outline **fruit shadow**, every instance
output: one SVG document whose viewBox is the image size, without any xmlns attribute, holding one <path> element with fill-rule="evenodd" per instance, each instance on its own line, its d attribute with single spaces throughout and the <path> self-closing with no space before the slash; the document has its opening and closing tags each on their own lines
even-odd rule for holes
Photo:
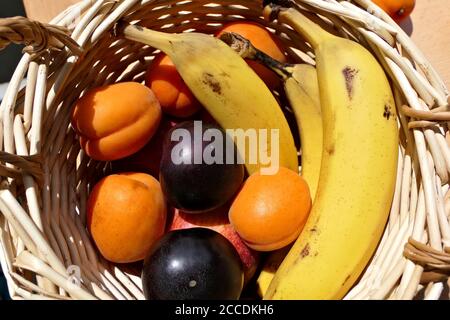
<svg viewBox="0 0 450 320">
<path fill-rule="evenodd" d="M 220 207 L 202 214 L 195 214 L 184 212 L 179 210 L 172 207 L 168 208 L 168 214 L 166 226 L 167 231 L 169 231 L 170 227 L 173 227 L 173 222 L 176 214 L 178 214 L 186 226 L 195 227 L 206 227 L 206 228 L 223 226 L 229 224 L 228 213 L 231 204 L 232 203 L 228 202 Z M 200 215 L 201 215 L 201 219 L 199 219 Z"/>
<path fill-rule="evenodd" d="M 399 24 L 399 25 L 405 32 L 409 36 L 413 35 L 414 27 L 411 17 L 409 17 Z"/>
<path fill-rule="evenodd" d="M 79 102 L 79 99 L 78 102 L 75 102 L 71 110 L 73 118 L 79 118 L 81 117 L 83 121 L 78 121 L 83 123 L 83 131 L 87 132 L 89 136 L 90 135 L 95 136 L 97 135 L 97 131 L 93 124 L 96 112 L 95 108 L 84 108 L 82 111 L 76 107 Z M 96 96 L 107 89 L 107 87 L 101 87 L 95 89 L 97 90 L 95 93 L 91 92 L 87 92 L 78 98 L 83 100 L 83 105 L 95 105 Z M 81 131 L 79 127 L 76 126 L 76 123 L 73 122 L 72 124 L 77 131 Z"/>
</svg>

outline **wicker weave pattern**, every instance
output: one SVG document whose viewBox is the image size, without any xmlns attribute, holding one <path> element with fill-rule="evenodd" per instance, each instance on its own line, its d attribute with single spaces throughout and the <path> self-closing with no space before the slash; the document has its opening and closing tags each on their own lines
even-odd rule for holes
<svg viewBox="0 0 450 320">
<path fill-rule="evenodd" d="M 52 24 L 69 29 L 72 39 L 64 37 L 64 29 L 39 25 L 38 56 L 25 53 L 16 70 L 0 109 L 1 149 L 0 160 L 7 165 L 0 169 L 0 175 L 4 177 L 0 197 L 0 260 L 7 279 L 10 293 L 15 299 L 143 299 L 141 280 L 132 270 L 119 269 L 103 260 L 93 246 L 85 227 L 86 198 L 92 185 L 107 166 L 89 159 L 83 153 L 69 124 L 70 112 L 74 102 L 86 89 L 119 81 L 143 81 L 146 70 L 156 51 L 152 48 L 113 37 L 114 24 L 120 19 L 167 32 L 197 31 L 213 34 L 226 22 L 245 18 L 260 22 L 278 35 L 289 49 L 287 53 L 296 61 L 314 61 L 314 55 L 307 43 L 287 26 L 267 22 L 260 17 L 262 1 L 254 0 L 191 1 L 153 0 L 85 0 L 69 8 L 53 20 Z M 449 188 L 450 154 L 447 123 L 450 119 L 448 104 L 449 93 L 443 82 L 422 54 L 406 35 L 386 14 L 368 0 L 343 1 L 327 0 L 296 0 L 298 6 L 324 27 L 338 35 L 358 41 L 371 50 L 381 63 L 393 82 L 397 106 L 399 110 L 401 136 L 397 184 L 389 222 L 376 254 L 361 280 L 348 295 L 347 299 L 412 299 L 421 291 L 426 299 L 438 299 L 442 294 L 449 271 L 448 248 L 450 244 L 450 195 Z M 20 41 L 36 34 L 32 31 L 13 33 L 4 31 L 9 25 L 0 23 L 0 48 L 6 41 Z M 71 266 L 79 266 L 82 286 L 73 285 L 73 271 L 78 271 Z M 61 48 L 61 43 L 68 47 L 58 51 L 43 50 L 48 44 Z M 415 239 L 407 247 L 408 260 L 403 253 L 409 238 Z M 20 90 L 20 81 L 27 76 L 27 86 Z M 20 23 L 13 30 L 23 30 L 24 25 Z M 34 281 L 28 270 L 37 275 Z M 73 40 L 81 47 L 81 51 L 74 45 Z"/>
<path fill-rule="evenodd" d="M 38 22 L 29 20 L 22 17 L 13 17 L 15 18 L 3 19 L 0 23 L 0 50 L 10 43 L 22 43 L 28 45 L 24 51 L 30 53 L 40 53 L 45 50 L 51 48 L 56 48 L 61 49 L 66 46 L 76 53 L 80 53 L 81 51 L 75 41 L 67 36 L 68 30 L 64 27 L 42 24 Z"/>
</svg>

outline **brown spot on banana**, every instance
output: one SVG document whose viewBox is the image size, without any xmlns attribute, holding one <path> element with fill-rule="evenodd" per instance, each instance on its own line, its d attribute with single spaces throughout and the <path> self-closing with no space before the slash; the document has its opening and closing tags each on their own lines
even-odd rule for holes
<svg viewBox="0 0 450 320">
<path fill-rule="evenodd" d="M 310 247 L 308 242 L 305 247 L 303 249 L 300 254 L 301 258 L 303 258 L 307 257 L 310 253 Z"/>
<path fill-rule="evenodd" d="M 208 73 L 204 73 L 202 82 L 210 87 L 213 92 L 219 95 L 223 94 L 222 93 L 222 87 L 220 83 L 212 74 Z"/>
<path fill-rule="evenodd" d="M 335 147 L 334 144 L 326 148 L 326 152 L 330 155 L 334 155 L 335 151 Z"/>
<path fill-rule="evenodd" d="M 341 286 L 345 286 L 349 279 L 350 279 L 351 275 L 347 275 L 347 276 Z"/>
<path fill-rule="evenodd" d="M 354 88 L 353 83 L 354 85 L 354 79 L 356 75 L 357 75 L 359 71 L 353 68 L 347 66 L 347 67 L 344 68 L 342 72 L 343 73 L 346 85 L 347 92 L 350 100 L 352 100 L 353 96 Z"/>
<path fill-rule="evenodd" d="M 395 116 L 392 112 L 392 107 L 390 105 L 386 104 L 384 107 L 384 110 L 383 117 L 387 119 L 388 121 L 392 116 L 396 117 Z"/>
</svg>

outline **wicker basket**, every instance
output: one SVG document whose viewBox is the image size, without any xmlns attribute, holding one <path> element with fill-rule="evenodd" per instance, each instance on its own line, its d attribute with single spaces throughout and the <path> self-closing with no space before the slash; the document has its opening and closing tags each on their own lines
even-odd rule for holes
<svg viewBox="0 0 450 320">
<path fill-rule="evenodd" d="M 225 22 L 244 18 L 257 21 L 274 31 L 288 48 L 288 53 L 295 62 L 314 58 L 309 45 L 287 26 L 267 22 L 261 18 L 262 1 L 254 0 L 181 1 L 163 0 L 85 0 L 67 9 L 52 21 L 52 25 L 45 25 L 18 18 L 0 20 L 0 48 L 12 41 L 29 44 L 13 76 L 1 106 L 0 173 L 3 177 L 0 193 L 0 258 L 11 296 L 16 299 L 143 299 L 140 275 L 110 264 L 101 258 L 92 244 L 85 227 L 86 198 L 92 182 L 105 168 L 105 164 L 93 161 L 84 155 L 69 124 L 71 106 L 85 89 L 119 81 L 143 81 L 146 69 L 156 51 L 152 48 L 113 37 L 111 30 L 119 19 L 168 32 L 196 31 L 213 34 Z M 359 282 L 347 295 L 347 299 L 448 299 L 446 289 L 450 266 L 450 195 L 449 188 L 450 154 L 448 131 L 448 90 L 432 67 L 403 31 L 384 13 L 368 0 L 341 1 L 331 0 L 296 0 L 297 4 L 311 13 L 314 19 L 337 34 L 358 41 L 371 50 L 381 63 L 392 80 L 400 121 L 401 138 L 399 142 L 400 155 L 396 189 L 388 225 L 375 255 Z M 26 85 L 23 89 L 21 83 L 26 76 Z"/>
</svg>

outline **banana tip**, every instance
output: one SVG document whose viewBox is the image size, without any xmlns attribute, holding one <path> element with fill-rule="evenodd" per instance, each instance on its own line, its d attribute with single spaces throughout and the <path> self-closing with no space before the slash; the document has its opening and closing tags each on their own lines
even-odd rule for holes
<svg viewBox="0 0 450 320">
<path fill-rule="evenodd" d="M 114 36 L 114 37 L 118 37 L 124 34 L 123 33 L 123 32 L 127 24 L 124 21 L 120 20 L 114 26 L 112 32 Z"/>
<path fill-rule="evenodd" d="M 277 5 L 285 7 L 291 7 L 292 5 L 292 1 L 294 0 L 264 0 L 263 2 L 263 6 L 266 7 L 268 5 Z"/>
<path fill-rule="evenodd" d="M 269 21 L 273 21 L 277 19 L 279 14 L 281 10 L 285 8 L 285 7 L 278 4 L 274 4 L 273 2 L 270 2 L 264 7 L 263 12 L 263 16 L 265 20 Z"/>
<path fill-rule="evenodd" d="M 115 37 L 125 36 L 125 30 L 129 27 L 133 28 L 137 30 L 142 31 L 144 28 L 138 25 L 133 25 L 123 20 L 119 20 L 114 26 L 112 32 Z"/>
</svg>

